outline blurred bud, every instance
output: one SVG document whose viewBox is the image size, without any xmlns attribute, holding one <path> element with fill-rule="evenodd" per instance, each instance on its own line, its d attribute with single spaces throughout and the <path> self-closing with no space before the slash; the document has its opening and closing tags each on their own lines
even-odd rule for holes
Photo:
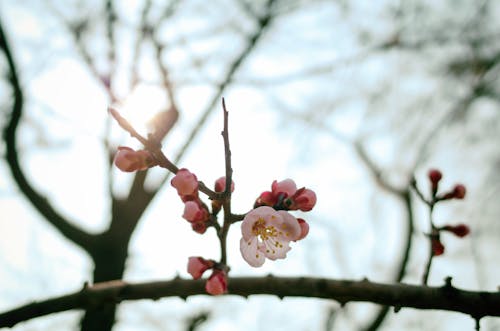
<svg viewBox="0 0 500 331">
<path fill-rule="evenodd" d="M 462 199 L 464 198 L 466 194 L 466 190 L 465 186 L 461 184 L 457 184 L 453 189 L 453 190 L 443 195 L 442 200 L 453 199 Z"/>
<path fill-rule="evenodd" d="M 439 170 L 435 169 L 431 169 L 428 173 L 428 177 L 431 183 L 433 195 L 435 195 L 437 191 L 439 182 L 442 178 L 442 174 Z"/>
<path fill-rule="evenodd" d="M 116 167 L 125 172 L 131 172 L 148 169 L 148 168 L 156 165 L 156 163 L 150 152 L 143 150 L 136 151 L 129 147 L 119 146 L 116 154 L 114 159 L 114 163 Z"/>
<path fill-rule="evenodd" d="M 467 236 L 470 232 L 470 228 L 467 225 L 463 224 L 459 224 L 454 226 L 448 225 L 446 225 L 439 229 L 441 230 L 450 232 L 457 236 L 462 238 L 463 237 Z"/>
<path fill-rule="evenodd" d="M 453 197 L 457 199 L 462 199 L 464 198 L 466 193 L 466 189 L 464 185 L 460 184 L 458 184 L 454 187 L 453 192 Z"/>
<path fill-rule="evenodd" d="M 432 237 L 431 238 L 432 252 L 434 256 L 439 256 L 443 254 L 444 254 L 445 248 L 443 244 L 441 242 L 439 236 L 434 236 Z"/>
</svg>

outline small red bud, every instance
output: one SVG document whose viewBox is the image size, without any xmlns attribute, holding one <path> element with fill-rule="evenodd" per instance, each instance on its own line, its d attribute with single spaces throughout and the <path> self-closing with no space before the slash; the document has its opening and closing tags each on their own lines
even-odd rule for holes
<svg viewBox="0 0 500 331">
<path fill-rule="evenodd" d="M 470 233 L 470 229 L 467 225 L 463 224 L 459 224 L 454 226 L 448 225 L 444 226 L 440 229 L 442 230 L 450 232 L 457 236 L 462 238 L 466 236 Z"/>
<path fill-rule="evenodd" d="M 439 256 L 443 254 L 444 254 L 445 247 L 444 246 L 441 242 L 439 238 L 440 237 L 433 237 L 431 238 L 432 252 L 434 256 Z"/>
<path fill-rule="evenodd" d="M 464 198 L 466 194 L 466 190 L 465 186 L 461 184 L 457 184 L 452 190 L 445 194 L 440 198 L 441 200 L 456 199 L 462 199 Z"/>
<path fill-rule="evenodd" d="M 435 169 L 431 169 L 430 171 L 429 169 L 428 175 L 429 179 L 433 185 L 433 186 L 436 185 L 436 187 L 438 183 L 442 178 L 442 174 L 439 170 Z"/>
<path fill-rule="evenodd" d="M 458 184 L 454 187 L 453 192 L 453 198 L 459 199 L 463 199 L 464 198 L 466 194 L 466 190 L 465 186 L 461 184 Z"/>
</svg>

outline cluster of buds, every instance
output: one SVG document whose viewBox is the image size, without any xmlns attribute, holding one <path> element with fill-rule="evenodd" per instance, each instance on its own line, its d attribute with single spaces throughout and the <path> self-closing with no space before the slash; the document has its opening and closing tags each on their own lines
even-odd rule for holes
<svg viewBox="0 0 500 331">
<path fill-rule="evenodd" d="M 271 191 L 266 191 L 260 194 L 255 203 L 253 210 L 246 214 L 241 227 L 242 233 L 242 237 L 240 240 L 240 250 L 245 261 L 254 267 L 259 267 L 263 265 L 266 258 L 271 260 L 282 259 L 286 257 L 287 252 L 291 249 L 289 245 L 290 241 L 297 241 L 306 237 L 309 231 L 309 226 L 307 222 L 300 218 L 296 218 L 287 211 L 294 210 L 310 211 L 316 203 L 316 196 L 313 191 L 305 188 L 297 189 L 295 182 L 291 179 L 287 179 L 280 182 L 274 181 L 271 186 Z"/>
<path fill-rule="evenodd" d="M 435 201 L 443 200 L 458 199 L 463 199 L 466 194 L 466 189 L 464 185 L 460 184 L 456 184 L 453 189 L 449 191 L 439 195 L 437 194 L 439 187 L 439 183 L 442 178 L 442 174 L 439 170 L 435 169 L 431 169 L 428 173 L 428 177 L 431 184 L 431 190 L 432 196 Z"/>
<path fill-rule="evenodd" d="M 184 204 L 183 218 L 190 222 L 193 230 L 198 233 L 203 234 L 207 228 L 207 224 L 210 220 L 210 215 L 207 206 L 200 200 L 198 191 L 199 183 L 195 174 L 184 168 L 178 170 L 178 171 L 171 181 L 171 185 L 176 188 L 177 192 Z"/>
<path fill-rule="evenodd" d="M 435 227 L 429 236 L 431 241 L 432 253 L 435 257 L 444 254 L 445 247 L 441 241 L 441 235 L 442 231 L 451 233 L 460 238 L 467 236 L 470 232 L 470 228 L 465 224 L 459 224 L 455 225 L 445 225 L 441 227 Z M 438 194 L 439 183 L 443 176 L 439 170 L 435 169 L 431 169 L 428 173 L 428 177 L 431 184 L 431 190 L 433 203 L 444 200 L 457 199 L 463 199 L 466 193 L 466 189 L 464 185 L 460 184 L 456 184 L 453 189 L 442 194 Z"/>
<path fill-rule="evenodd" d="M 205 289 L 207 293 L 214 295 L 219 295 L 227 293 L 227 273 L 224 267 L 219 265 L 213 260 L 208 260 L 198 256 L 199 257 L 189 257 L 188 262 L 187 269 L 188 273 L 192 276 L 194 280 L 200 279 L 206 270 L 213 269 L 211 276 L 207 280 L 205 284 Z"/>
<path fill-rule="evenodd" d="M 119 146 L 116 155 L 115 153 L 114 163 L 119 169 L 125 172 L 131 172 L 145 170 L 149 168 L 157 165 L 157 163 L 150 152 L 146 150 L 140 150 L 136 151 L 131 148 L 123 146 Z"/>
</svg>

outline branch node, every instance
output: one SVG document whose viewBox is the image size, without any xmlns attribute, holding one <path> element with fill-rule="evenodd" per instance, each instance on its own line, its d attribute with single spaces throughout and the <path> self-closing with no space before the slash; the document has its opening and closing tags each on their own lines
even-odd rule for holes
<svg viewBox="0 0 500 331">
<path fill-rule="evenodd" d="M 442 288 L 444 289 L 442 290 L 453 290 L 455 289 L 452 284 L 452 277 L 450 276 L 448 276 L 444 279 L 445 283 Z"/>
</svg>

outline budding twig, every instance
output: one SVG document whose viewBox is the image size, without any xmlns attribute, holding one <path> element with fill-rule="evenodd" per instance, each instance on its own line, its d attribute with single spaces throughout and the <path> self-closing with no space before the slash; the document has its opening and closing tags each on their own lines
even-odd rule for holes
<svg viewBox="0 0 500 331">
<path fill-rule="evenodd" d="M 224 97 L 222 101 L 224 123 L 224 127 L 222 133 L 221 133 L 224 141 L 225 163 L 225 174 L 226 180 L 225 189 L 223 193 L 224 197 L 223 202 L 224 215 L 224 219 L 222 227 L 219 232 L 219 237 L 221 249 L 221 257 L 220 264 L 226 264 L 227 260 L 227 235 L 229 228 L 232 223 L 233 216 L 231 212 L 231 195 L 232 173 L 233 171 L 231 165 L 231 153 L 229 141 L 228 122 L 228 112 L 226 107 Z"/>
</svg>

